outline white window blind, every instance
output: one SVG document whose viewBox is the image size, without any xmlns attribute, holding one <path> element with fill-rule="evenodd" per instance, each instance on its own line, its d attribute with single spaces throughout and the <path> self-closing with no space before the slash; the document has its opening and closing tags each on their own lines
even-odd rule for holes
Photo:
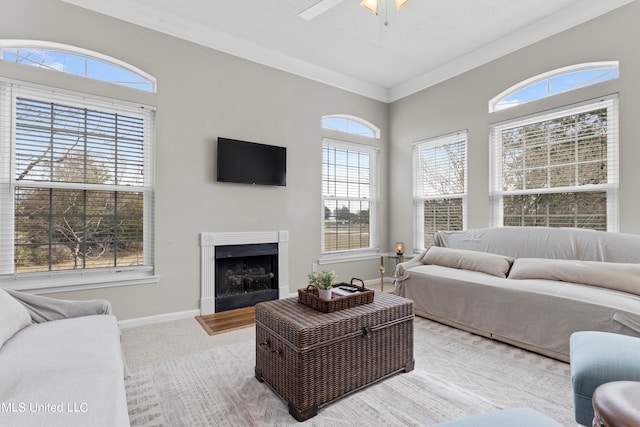
<svg viewBox="0 0 640 427">
<path fill-rule="evenodd" d="M 323 216 L 323 230 L 322 249 L 323 253 L 331 253 L 348 252 L 378 249 L 378 223 L 379 201 L 378 179 L 379 163 L 379 148 L 365 145 L 326 139 L 323 141 L 322 180 Z"/>
<path fill-rule="evenodd" d="M 413 157 L 414 175 L 414 210 L 415 250 L 423 249 L 431 244 L 433 233 L 442 230 L 463 230 L 466 225 L 466 212 L 467 190 L 466 176 L 467 160 L 467 131 L 462 131 L 455 133 L 419 142 L 414 145 Z"/>
<path fill-rule="evenodd" d="M 153 162 L 154 114 L 153 108 L 47 89 L 0 82 L 0 142 L 2 157 L 0 161 L 0 183 L 2 190 L 0 201 L 0 272 L 3 278 L 26 276 L 33 277 L 46 272 L 48 278 L 52 272 L 89 272 L 153 271 Z"/>
<path fill-rule="evenodd" d="M 492 168 L 492 213 L 494 226 L 531 226 L 574 227 L 613 231 L 618 231 L 618 101 L 616 95 L 603 99 L 579 104 L 499 124 L 493 125 L 491 132 Z"/>
</svg>

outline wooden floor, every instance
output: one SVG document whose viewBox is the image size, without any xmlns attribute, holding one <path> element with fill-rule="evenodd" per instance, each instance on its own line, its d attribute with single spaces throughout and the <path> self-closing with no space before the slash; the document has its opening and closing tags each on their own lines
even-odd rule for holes
<svg viewBox="0 0 640 427">
<path fill-rule="evenodd" d="M 233 310 L 202 316 L 196 316 L 196 319 L 209 335 L 213 335 L 225 332 L 250 326 L 255 324 L 255 307 L 247 307 L 244 308 Z"/>
</svg>

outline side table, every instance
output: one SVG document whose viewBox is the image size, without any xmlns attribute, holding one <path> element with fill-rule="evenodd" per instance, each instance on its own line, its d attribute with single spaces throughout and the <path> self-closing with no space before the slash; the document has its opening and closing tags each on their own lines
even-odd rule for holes
<svg viewBox="0 0 640 427">
<path fill-rule="evenodd" d="M 593 423 L 593 427 L 617 427 L 640 426 L 640 382 L 632 381 L 615 381 L 600 385 L 595 391 L 593 395 L 594 418 Z"/>
<path fill-rule="evenodd" d="M 385 271 L 384 262 L 385 259 L 395 259 L 395 265 L 397 266 L 400 262 L 404 262 L 405 260 L 410 259 L 403 254 L 399 254 L 394 252 L 390 252 L 386 253 L 380 253 L 380 265 L 379 270 L 381 282 L 381 291 L 384 292 L 384 275 Z M 395 278 L 395 272 L 393 276 Z"/>
</svg>

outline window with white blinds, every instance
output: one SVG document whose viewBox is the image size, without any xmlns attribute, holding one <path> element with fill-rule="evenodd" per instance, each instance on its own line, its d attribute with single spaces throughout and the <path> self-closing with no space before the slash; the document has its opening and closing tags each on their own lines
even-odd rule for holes
<svg viewBox="0 0 640 427">
<path fill-rule="evenodd" d="M 2 191 L 0 198 L 0 279 L 11 280 L 25 276 L 36 281 L 39 274 L 50 279 L 52 272 L 69 275 L 74 272 L 87 273 L 139 272 L 153 273 L 153 167 L 154 109 L 146 106 L 137 106 L 118 101 L 93 98 L 47 89 L 0 82 L 0 184 Z"/>
<path fill-rule="evenodd" d="M 466 181 L 467 155 L 467 131 L 461 131 L 456 133 L 419 142 L 414 145 L 413 155 L 414 175 L 414 211 L 415 249 L 420 250 L 428 247 L 431 243 L 434 231 L 463 230 L 466 225 L 467 185 Z"/>
<path fill-rule="evenodd" d="M 612 96 L 494 125 L 491 130 L 492 170 L 492 196 L 493 226 L 528 226 L 573 227 L 612 231 L 618 231 L 618 96 Z"/>
<path fill-rule="evenodd" d="M 360 144 L 324 139 L 323 144 L 322 169 L 323 228 L 322 241 L 322 254 L 335 254 L 373 250 L 378 249 L 378 234 L 379 191 L 378 186 L 379 164 L 379 148 Z"/>
</svg>

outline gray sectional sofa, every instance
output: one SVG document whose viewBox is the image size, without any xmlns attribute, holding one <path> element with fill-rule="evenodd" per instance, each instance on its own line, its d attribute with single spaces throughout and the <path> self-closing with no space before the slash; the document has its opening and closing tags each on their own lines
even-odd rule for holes
<svg viewBox="0 0 640 427">
<path fill-rule="evenodd" d="M 414 300 L 415 314 L 565 361 L 569 361 L 569 338 L 573 332 L 588 330 L 610 332 L 640 337 L 640 236 L 580 229 L 531 227 L 504 227 L 453 232 L 435 232 L 432 246 L 412 259 L 397 266 L 394 294 Z"/>
<path fill-rule="evenodd" d="M 65 301 L 4 290 L 0 289 L 0 426 L 23 426 L 90 426 L 123 427 L 130 425 L 124 384 L 125 368 L 120 341 L 120 330 L 115 317 L 110 314 L 110 304 L 104 300 L 82 301 Z"/>
</svg>

